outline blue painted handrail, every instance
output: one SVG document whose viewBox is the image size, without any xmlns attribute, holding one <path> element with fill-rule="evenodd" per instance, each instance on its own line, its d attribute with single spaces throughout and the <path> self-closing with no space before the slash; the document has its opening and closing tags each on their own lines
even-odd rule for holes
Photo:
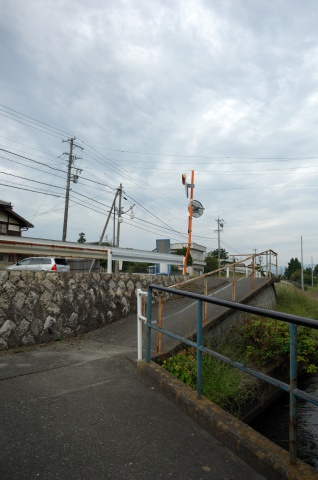
<svg viewBox="0 0 318 480">
<path fill-rule="evenodd" d="M 192 293 L 152 284 L 148 287 L 147 304 L 146 345 L 145 361 L 149 363 L 151 359 L 151 330 L 159 332 L 187 345 L 195 348 L 197 352 L 197 392 L 198 398 L 201 398 L 202 392 L 202 353 L 212 356 L 234 367 L 281 389 L 289 393 L 290 401 L 289 428 L 289 448 L 290 464 L 297 464 L 297 398 L 305 400 L 317 406 L 318 406 L 318 398 L 297 388 L 297 326 L 303 326 L 318 329 L 318 321 L 304 317 L 278 312 L 271 310 L 220 299 L 200 294 Z M 246 366 L 205 347 L 202 345 L 203 307 L 204 302 L 218 305 L 289 323 L 290 327 L 290 382 L 288 384 L 268 375 Z M 175 334 L 158 326 L 152 322 L 152 293 L 154 290 L 197 300 L 197 341 L 195 342 Z"/>
</svg>

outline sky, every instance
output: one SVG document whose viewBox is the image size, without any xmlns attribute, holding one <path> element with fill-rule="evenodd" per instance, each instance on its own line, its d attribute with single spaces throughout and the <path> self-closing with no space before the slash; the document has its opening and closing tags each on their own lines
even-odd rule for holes
<svg viewBox="0 0 318 480">
<path fill-rule="evenodd" d="M 192 221 L 192 241 L 214 251 L 218 246 L 218 219 L 224 224 L 220 234 L 221 246 L 231 255 L 246 255 L 271 249 L 277 252 L 281 274 L 291 258 L 303 258 L 304 264 L 318 264 L 316 209 L 318 197 L 318 35 L 317 31 L 318 3 L 314 0 L 125 0 L 0 0 L 0 199 L 12 203 L 14 211 L 35 225 L 23 236 L 62 240 L 70 138 L 75 138 L 73 174 L 79 174 L 78 183 L 71 182 L 66 240 L 76 242 L 83 231 L 87 242 L 99 241 L 115 195 L 121 183 L 123 188 L 120 246 L 148 250 L 155 249 L 157 239 L 170 239 L 172 243 L 187 242 L 189 202 L 180 178 L 186 173 L 189 184 L 194 171 L 194 199 L 202 203 L 205 213 Z M 112 215 L 104 239 L 112 242 L 114 234 Z M 130 219 L 132 205 L 135 218 Z"/>
</svg>

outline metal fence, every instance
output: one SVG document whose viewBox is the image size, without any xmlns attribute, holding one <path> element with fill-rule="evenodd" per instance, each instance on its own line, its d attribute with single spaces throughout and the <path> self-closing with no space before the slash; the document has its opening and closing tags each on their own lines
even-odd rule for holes
<svg viewBox="0 0 318 480">
<path fill-rule="evenodd" d="M 147 300 L 147 316 L 141 315 L 140 320 L 146 321 L 146 345 L 145 360 L 148 364 L 151 359 L 151 334 L 152 330 L 172 338 L 182 343 L 195 348 L 197 353 L 197 394 L 199 399 L 202 394 L 202 353 L 212 356 L 229 365 L 279 388 L 284 391 L 289 393 L 290 404 L 289 411 L 289 451 L 291 464 L 296 464 L 297 458 L 297 399 L 301 399 L 318 406 L 318 397 L 305 392 L 297 388 L 297 334 L 298 326 L 303 326 L 318 329 L 318 321 L 298 316 L 252 306 L 246 305 L 231 301 L 224 300 L 195 293 L 178 290 L 152 284 L 148 287 Z M 202 332 L 203 330 L 203 307 L 204 303 L 209 303 L 227 307 L 232 309 L 289 323 L 290 327 L 290 379 L 288 384 L 268 375 L 244 365 L 203 346 Z M 152 321 L 152 299 L 153 291 L 163 292 L 184 297 L 191 298 L 197 301 L 197 337 L 196 342 L 175 334 L 163 328 Z M 144 292 L 139 293 L 140 299 Z"/>
</svg>

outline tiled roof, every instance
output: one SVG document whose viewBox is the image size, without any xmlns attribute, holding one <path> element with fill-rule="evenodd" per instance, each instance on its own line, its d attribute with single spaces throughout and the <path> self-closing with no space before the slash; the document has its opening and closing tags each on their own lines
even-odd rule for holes
<svg viewBox="0 0 318 480">
<path fill-rule="evenodd" d="M 8 207 L 12 209 L 12 207 L 11 202 L 7 202 L 0 199 L 0 205 L 3 205 Z"/>
</svg>

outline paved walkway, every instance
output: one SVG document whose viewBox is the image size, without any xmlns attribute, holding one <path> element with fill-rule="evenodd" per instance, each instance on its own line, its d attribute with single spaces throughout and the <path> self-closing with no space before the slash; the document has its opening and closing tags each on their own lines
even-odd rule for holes
<svg viewBox="0 0 318 480">
<path fill-rule="evenodd" d="M 136 335 L 136 317 L 134 315 L 125 319 L 79 338 L 60 342 L 47 346 L 30 348 L 20 353 L 5 353 L 0 355 L 0 394 L 1 398 L 0 471 L 1 480 L 65 479 L 88 480 L 151 480 L 163 479 L 186 480 L 259 480 L 263 478 L 189 418 L 159 392 L 155 386 L 138 374 L 135 360 L 137 356 Z M 172 315 L 181 306 L 179 299 L 168 307 Z"/>
<path fill-rule="evenodd" d="M 197 328 L 197 301 L 192 299 L 182 299 L 176 296 L 177 299 L 163 305 L 163 327 L 177 335 L 188 338 L 196 332 Z M 261 289 L 264 285 L 268 284 L 268 280 L 264 278 L 255 278 L 253 287 L 251 278 L 244 277 L 237 281 L 236 288 L 236 301 L 241 302 L 253 293 L 254 289 Z M 217 297 L 224 300 L 232 301 L 232 282 L 226 279 L 210 278 L 208 289 L 208 295 Z M 212 322 L 229 309 L 213 304 L 207 304 L 207 323 Z M 186 283 L 181 289 L 202 294 L 204 293 L 203 282 L 201 278 L 201 282 L 198 281 Z M 161 348 L 161 353 L 172 350 L 179 343 L 167 336 L 162 335 Z M 152 356 L 156 356 L 157 335 L 155 332 L 152 336 Z M 156 321 L 158 316 L 156 308 L 151 318 Z"/>
</svg>

